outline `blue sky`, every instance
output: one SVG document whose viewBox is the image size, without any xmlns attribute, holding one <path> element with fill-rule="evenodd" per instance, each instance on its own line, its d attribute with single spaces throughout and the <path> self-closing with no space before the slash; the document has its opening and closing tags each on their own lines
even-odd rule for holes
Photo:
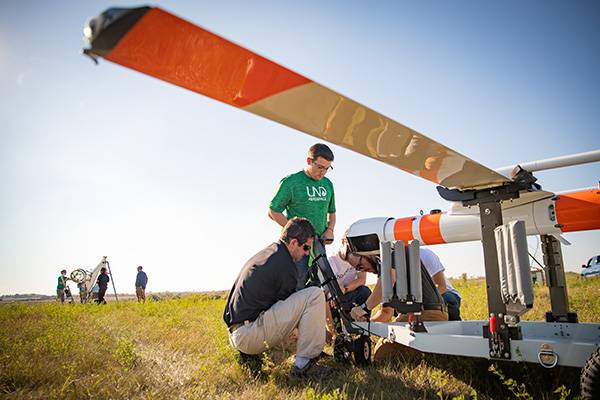
<svg viewBox="0 0 600 400">
<path fill-rule="evenodd" d="M 213 290 L 228 289 L 245 260 L 278 236 L 278 227 L 266 217 L 267 207 L 281 177 L 303 168 L 306 150 L 315 140 L 311 137 L 102 60 L 98 67 L 81 55 L 83 22 L 111 6 L 137 6 L 141 3 L 90 1 L 55 2 L 5 1 L 0 3 L 0 168 L 0 274 L 0 294 L 32 292 L 52 294 L 59 269 L 95 266 L 104 254 L 109 258 L 119 292 L 132 292 L 136 265 L 145 265 L 151 291 Z M 415 2 L 262 2 L 167 1 L 157 5 L 255 51 L 388 116 L 488 166 L 495 167 L 600 148 L 600 28 L 600 6 L 595 1 Z M 447 208 L 431 183 L 335 146 L 335 170 L 328 176 L 335 184 L 338 212 L 337 237 L 356 219 L 377 216 L 408 216 L 435 208 Z M 560 191 L 597 185 L 600 174 L 599 163 L 536 174 L 546 190 Z M 479 243 L 434 246 L 450 274 L 484 275 Z M 574 245 L 563 248 L 568 270 L 572 270 L 600 251 L 600 232 L 585 232 L 565 235 Z M 534 252 L 536 239 L 529 240 Z"/>
</svg>

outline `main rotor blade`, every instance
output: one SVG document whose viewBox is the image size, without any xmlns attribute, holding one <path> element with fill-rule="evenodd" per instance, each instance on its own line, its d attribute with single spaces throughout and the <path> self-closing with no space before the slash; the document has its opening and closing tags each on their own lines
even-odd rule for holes
<svg viewBox="0 0 600 400">
<path fill-rule="evenodd" d="M 84 30 L 92 47 L 83 51 L 94 58 L 97 56 L 280 123 L 383 162 L 448 188 L 468 189 L 494 186 L 511 181 L 504 176 L 413 130 L 309 79 L 208 31 L 179 18 L 159 8 L 144 7 L 133 9 L 110 9 L 88 23 Z"/>
</svg>

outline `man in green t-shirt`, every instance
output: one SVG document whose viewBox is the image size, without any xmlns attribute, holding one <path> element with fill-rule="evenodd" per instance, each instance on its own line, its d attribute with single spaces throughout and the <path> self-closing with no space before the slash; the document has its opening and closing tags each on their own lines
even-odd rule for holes
<svg viewBox="0 0 600 400">
<path fill-rule="evenodd" d="M 61 302 L 62 303 L 64 303 L 65 295 L 65 289 L 67 277 L 66 276 L 67 271 L 66 270 L 62 270 L 57 282 L 57 300 Z"/>
<path fill-rule="evenodd" d="M 305 168 L 298 172 L 287 176 L 281 180 L 280 185 L 270 204 L 268 212 L 269 217 L 281 226 L 285 226 L 288 220 L 294 217 L 303 217 L 309 220 L 313 226 L 317 235 L 324 239 L 325 243 L 329 244 L 333 242 L 336 217 L 335 199 L 333 185 L 325 175 L 332 167 L 334 156 L 330 148 L 326 144 L 318 143 L 309 148 Z M 298 275 L 297 290 L 304 289 L 308 278 L 308 255 L 297 263 Z"/>
</svg>

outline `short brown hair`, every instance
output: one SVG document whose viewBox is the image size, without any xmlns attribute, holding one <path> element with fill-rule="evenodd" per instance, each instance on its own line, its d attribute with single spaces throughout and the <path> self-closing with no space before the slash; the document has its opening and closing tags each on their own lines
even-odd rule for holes
<svg viewBox="0 0 600 400">
<path fill-rule="evenodd" d="M 332 150 L 326 145 L 322 143 L 317 143 L 310 147 L 308 151 L 308 158 L 315 160 L 319 157 L 321 157 L 328 161 L 333 162 L 334 160 L 334 156 Z"/>
<path fill-rule="evenodd" d="M 283 229 L 281 233 L 280 239 L 285 242 L 289 244 L 292 239 L 296 239 L 299 244 L 303 244 L 307 242 L 309 238 L 316 236 L 314 228 L 308 219 L 298 217 L 294 217 L 287 222 Z"/>
</svg>

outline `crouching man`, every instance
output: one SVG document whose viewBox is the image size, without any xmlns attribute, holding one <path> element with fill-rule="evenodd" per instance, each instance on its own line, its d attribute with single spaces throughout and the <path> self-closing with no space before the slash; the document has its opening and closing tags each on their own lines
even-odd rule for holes
<svg viewBox="0 0 600 400">
<path fill-rule="evenodd" d="M 303 218 L 293 218 L 284 226 L 279 241 L 268 246 L 255 255 L 245 264 L 237 278 L 229 295 L 224 313 L 224 320 L 228 327 L 230 344 L 244 355 L 255 355 L 264 352 L 267 347 L 276 347 L 285 342 L 296 327 L 298 329 L 297 350 L 292 375 L 302 376 L 317 362 L 325 343 L 325 298 L 321 288 L 311 287 L 296 291 L 297 275 L 296 263 L 308 254 L 314 240 L 315 232 L 309 221 Z"/>
</svg>

